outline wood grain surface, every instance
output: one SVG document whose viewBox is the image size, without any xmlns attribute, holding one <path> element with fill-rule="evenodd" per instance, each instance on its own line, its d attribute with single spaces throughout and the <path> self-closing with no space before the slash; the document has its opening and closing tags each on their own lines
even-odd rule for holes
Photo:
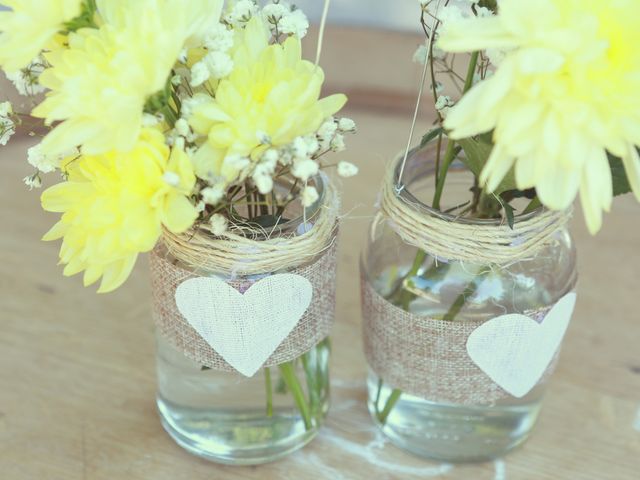
<svg viewBox="0 0 640 480">
<path fill-rule="evenodd" d="M 383 479 L 504 480 L 635 480 L 640 478 L 640 317 L 638 310 L 640 275 L 640 207 L 631 196 L 618 199 L 599 236 L 589 237 L 578 212 L 573 229 L 579 251 L 580 281 L 578 303 L 556 375 L 552 381 L 538 425 L 531 439 L 521 448 L 499 461 L 476 465 L 451 466 L 427 462 L 404 453 L 382 439 L 367 416 L 365 384 L 366 367 L 361 348 L 358 263 L 385 162 L 404 145 L 409 124 L 408 108 L 369 108 L 377 100 L 364 96 L 347 111 L 358 123 L 361 134 L 349 140 L 349 150 L 340 156 L 361 166 L 361 175 L 343 182 L 346 215 L 342 230 L 337 323 L 335 327 L 332 369 L 333 405 L 326 427 L 311 445 L 281 461 L 257 468 L 223 467 L 195 458 L 180 449 L 162 430 L 155 409 L 154 347 L 146 260 L 140 261 L 125 287 L 110 295 L 99 295 L 82 287 L 80 277 L 64 278 L 56 264 L 59 244 L 38 241 L 56 218 L 41 211 L 37 192 L 29 192 L 19 180 L 30 172 L 24 153 L 32 139 L 18 139 L 0 152 L 0 480 L 202 480 L 221 479 L 336 480 Z M 351 58 L 336 52 L 338 45 L 329 43 L 327 61 L 334 77 Z M 379 77 L 364 83 L 360 91 L 385 87 Z M 398 42 L 410 52 L 416 38 L 409 36 Z M 389 95 L 409 94 L 406 88 L 389 89 Z M 374 73 L 352 73 L 370 78 Z M 358 91 L 357 80 L 349 85 Z"/>
</svg>

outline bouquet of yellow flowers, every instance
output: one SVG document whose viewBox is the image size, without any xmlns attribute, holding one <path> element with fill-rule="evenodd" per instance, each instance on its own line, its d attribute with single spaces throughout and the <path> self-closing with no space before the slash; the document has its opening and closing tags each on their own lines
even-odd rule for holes
<svg viewBox="0 0 640 480">
<path fill-rule="evenodd" d="M 88 0 L 4 1 L 10 10 L 0 12 L 0 64 L 23 95 L 46 93 L 45 99 L 29 113 L 44 120 L 50 131 L 29 153 L 29 162 L 37 171 L 24 181 L 31 187 L 40 187 L 42 174 L 59 171 L 65 179 L 42 194 L 43 209 L 63 214 L 59 222 L 45 235 L 44 240 L 64 239 L 59 256 L 66 276 L 84 271 L 85 286 L 102 279 L 100 293 L 115 290 L 128 278 L 139 253 L 151 251 L 164 230 L 181 234 L 197 224 L 220 236 L 234 227 L 251 228 L 255 217 L 268 215 L 273 225 L 287 204 L 297 200 L 309 207 L 319 196 L 311 180 L 323 167 L 336 166 L 342 176 L 355 175 L 357 168 L 346 162 L 331 166 L 324 162 L 325 153 L 344 150 L 344 134 L 356 131 L 353 121 L 333 117 L 347 102 L 343 94 L 319 99 L 324 77 L 322 68 L 301 58 L 301 40 L 310 25 L 302 12 L 277 0 L 261 9 L 254 1 L 233 1 L 223 10 L 223 0 L 193 0 L 186 5 L 181 0 Z M 22 118 L 5 102 L 0 113 L 4 144 Z M 291 189 L 286 195 L 274 191 L 274 179 L 290 179 Z"/>
<path fill-rule="evenodd" d="M 531 201 L 529 212 L 542 204 L 552 210 L 567 210 L 579 193 L 587 225 L 592 234 L 602 227 L 602 212 L 611 209 L 613 196 L 632 191 L 640 201 L 640 98 L 640 54 L 635 46 L 640 39 L 635 19 L 640 17 L 640 4 L 632 0 L 611 2 L 568 0 L 546 0 L 534 2 L 483 0 L 471 2 L 470 8 L 463 8 L 447 1 L 421 0 L 422 24 L 431 42 L 417 52 L 416 59 L 427 61 L 434 80 L 432 88 L 440 125 L 428 138 L 448 136 L 448 146 L 439 171 L 440 185 L 433 204 L 437 209 L 449 166 L 459 157 L 478 178 L 478 187 L 485 193 L 484 204 L 478 192 L 469 213 L 489 216 L 504 215 L 512 219 L 514 211 L 508 202 L 525 194 Z M 442 92 L 443 83 L 435 81 L 436 72 L 447 74 L 463 95 L 457 103 Z M 465 79 L 451 69 L 455 54 L 472 52 Z"/>
</svg>

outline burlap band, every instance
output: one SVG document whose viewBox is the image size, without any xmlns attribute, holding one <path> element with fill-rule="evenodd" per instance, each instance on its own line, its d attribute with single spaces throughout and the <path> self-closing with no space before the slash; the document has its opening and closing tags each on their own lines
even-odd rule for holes
<svg viewBox="0 0 640 480">
<path fill-rule="evenodd" d="M 236 372 L 196 331 L 179 312 L 175 299 L 176 288 L 185 281 L 199 276 L 177 265 L 161 244 L 151 253 L 150 260 L 153 302 L 153 315 L 159 332 L 172 344 L 189 358 L 200 365 L 217 370 L 231 372 Z M 334 238 L 331 246 L 310 263 L 286 272 L 302 276 L 310 282 L 313 288 L 313 298 L 309 307 L 294 329 L 284 340 L 262 367 L 270 367 L 285 363 L 299 357 L 310 350 L 329 335 L 335 314 L 335 282 L 337 243 Z M 245 292 L 264 276 L 254 276 L 225 281 L 241 293 Z"/>
<path fill-rule="evenodd" d="M 476 366 L 467 353 L 466 345 L 469 335 L 484 322 L 457 322 L 438 320 L 409 313 L 393 305 L 376 292 L 369 282 L 362 279 L 362 293 L 363 323 L 365 353 L 370 367 L 387 384 L 404 392 L 432 401 L 468 405 L 486 405 L 511 396 Z M 540 323 L 549 311 L 549 307 L 524 314 Z M 553 372 L 557 363 L 559 351 L 554 357 L 539 383 L 545 383 Z"/>
</svg>

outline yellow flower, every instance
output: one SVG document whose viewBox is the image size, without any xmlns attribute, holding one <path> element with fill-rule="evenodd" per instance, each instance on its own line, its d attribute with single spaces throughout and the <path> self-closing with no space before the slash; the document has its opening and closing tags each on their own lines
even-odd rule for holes
<svg viewBox="0 0 640 480">
<path fill-rule="evenodd" d="M 534 2 L 503 0 L 497 17 L 464 20 L 448 26 L 443 32 L 438 47 L 451 52 L 503 49 L 507 53 L 495 74 L 472 89 L 450 113 L 445 123 L 453 138 L 462 138 L 493 130 L 495 147 L 480 180 L 492 191 L 514 163 L 518 188 L 535 187 L 542 203 L 552 209 L 564 209 L 570 205 L 579 191 L 588 227 L 593 234 L 601 228 L 603 211 L 609 211 L 612 200 L 612 179 L 606 155 L 607 151 L 623 159 L 627 175 L 636 196 L 640 201 L 640 160 L 636 148 L 640 143 L 640 33 L 638 26 L 640 3 L 636 0 L 541 0 Z"/>
<path fill-rule="evenodd" d="M 61 263 L 66 264 L 64 275 L 70 276 L 84 270 L 84 285 L 90 285 L 103 276 L 99 292 L 109 292 L 119 287 L 128 277 L 139 253 L 151 250 L 160 236 L 162 225 L 176 233 L 183 232 L 192 226 L 198 214 L 188 198 L 196 183 L 190 159 L 182 149 L 174 148 L 170 153 L 161 132 L 145 128 L 131 153 L 123 154 L 114 151 L 98 156 L 83 156 L 78 159 L 68 159 L 65 168 L 69 180 L 45 190 L 42 196 L 42 206 L 47 211 L 63 213 L 61 220 L 43 237 L 45 241 L 63 238 L 60 254 Z"/>
<path fill-rule="evenodd" d="M 197 133 L 208 136 L 208 140 L 199 150 L 194 159 L 197 174 L 202 178 L 223 177 L 229 182 L 235 180 L 239 172 L 235 165 L 243 165 L 236 161 L 224 160 L 250 156 L 255 159 L 270 145 L 278 147 L 291 143 L 295 138 L 315 132 L 325 120 L 343 107 L 346 102 L 345 95 L 335 95 L 319 100 L 324 77 L 323 69 L 301 59 L 301 44 L 298 38 L 290 37 L 281 45 L 269 45 L 270 32 L 261 18 L 255 17 L 247 25 L 245 31 L 237 31 L 232 52 L 234 68 L 231 74 L 220 82 L 216 90 L 215 99 L 206 98 L 195 108 L 190 122 Z"/>
<path fill-rule="evenodd" d="M 63 121 L 43 139 L 42 148 L 46 154 L 57 154 L 81 145 L 84 154 L 98 154 L 114 150 L 125 152 L 132 149 L 140 133 L 144 105 L 149 97 L 164 89 L 172 68 L 184 46 L 195 36 L 201 35 L 213 18 L 218 18 L 222 7 L 222 0 L 192 0 L 187 9 L 180 0 L 138 0 L 134 2 L 119 0 L 98 0 L 98 6 L 101 22 L 100 29 L 83 29 L 69 35 L 69 49 L 52 52 L 45 57 L 53 67 L 41 74 L 40 83 L 51 90 L 46 100 L 33 111 L 34 116 L 45 118 L 48 124 Z"/>
<path fill-rule="evenodd" d="M 72 19 L 81 13 L 82 0 L 4 0 L 2 4 L 12 9 L 8 11 L 0 11 L 0 60 L 0 64 L 7 72 L 15 72 L 27 66 L 43 49 L 51 47 L 51 43 L 55 38 L 59 31 L 64 29 L 64 23 Z"/>
</svg>

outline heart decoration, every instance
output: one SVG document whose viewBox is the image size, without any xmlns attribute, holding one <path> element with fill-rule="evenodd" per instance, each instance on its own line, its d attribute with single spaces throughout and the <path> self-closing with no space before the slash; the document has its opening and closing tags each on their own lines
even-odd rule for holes
<svg viewBox="0 0 640 480">
<path fill-rule="evenodd" d="M 514 397 L 520 398 L 524 396 L 539 382 L 559 348 L 569 324 L 576 302 L 576 293 L 569 293 L 562 298 L 549 312 L 541 323 L 521 314 L 509 314 L 498 317 L 483 324 L 471 333 L 466 344 L 468 354 L 475 364 L 498 385 Z"/>
<path fill-rule="evenodd" d="M 255 283 L 243 294 L 222 280 L 215 278 L 193 278 L 184 282 L 176 288 L 175 298 L 178 309 L 187 321 L 202 337 L 225 361 L 243 375 L 250 377 L 255 374 L 296 326 L 311 303 L 314 289 L 308 279 L 294 274 L 277 274 L 263 279 Z"/>
</svg>

